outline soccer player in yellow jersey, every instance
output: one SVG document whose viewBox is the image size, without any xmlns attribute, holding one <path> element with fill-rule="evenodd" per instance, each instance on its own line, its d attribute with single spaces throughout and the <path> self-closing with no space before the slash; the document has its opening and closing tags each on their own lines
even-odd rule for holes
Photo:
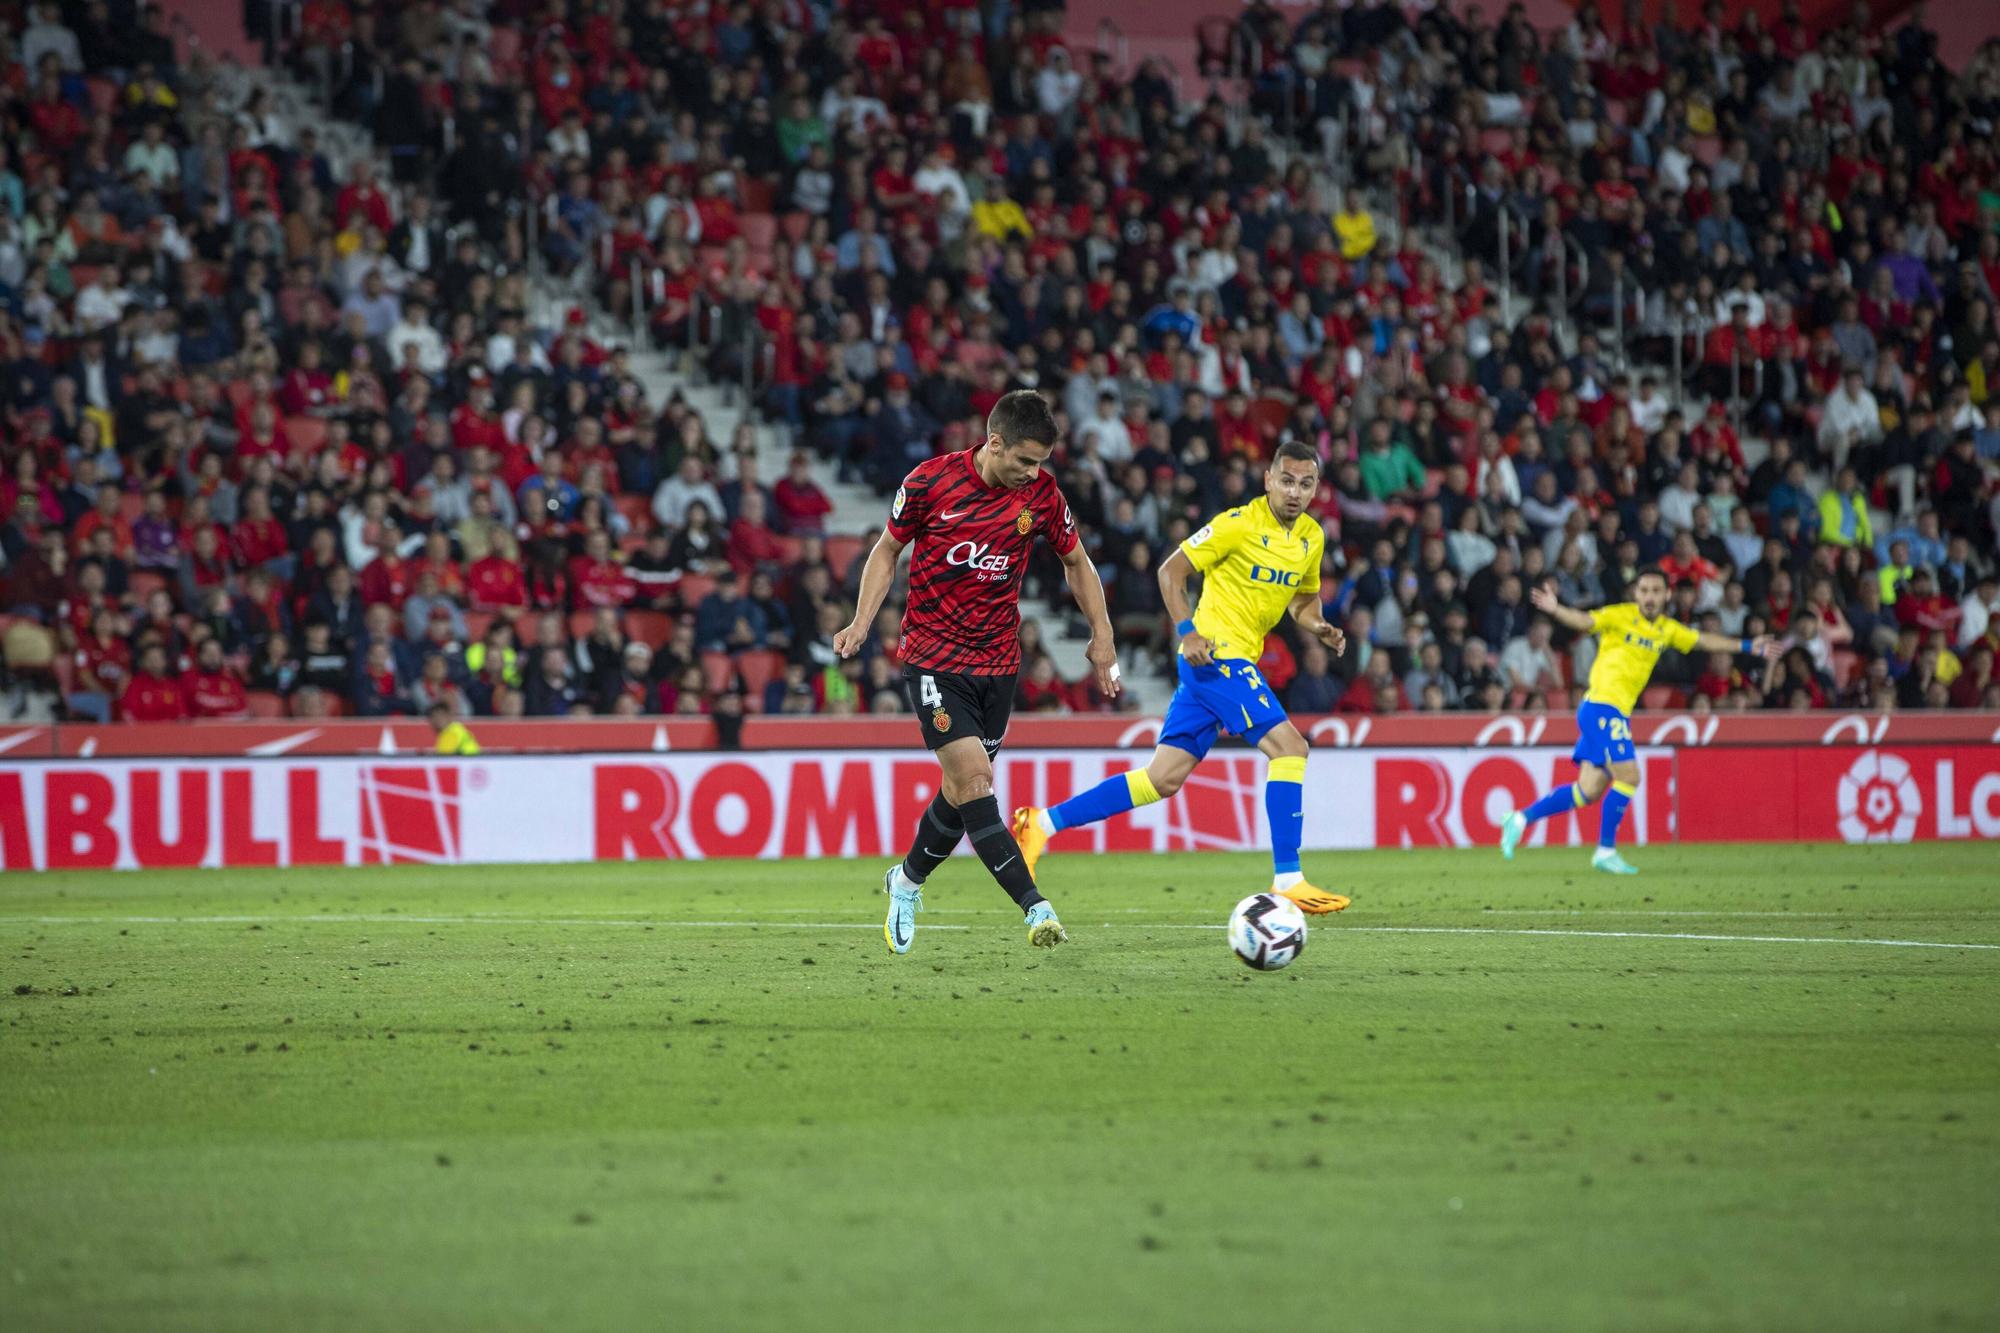
<svg viewBox="0 0 2000 1333">
<path fill-rule="evenodd" d="M 1177 687 L 1149 766 L 1110 778 L 1053 808 L 1016 810 L 1013 831 L 1031 873 L 1055 832 L 1098 821 L 1174 795 L 1222 732 L 1240 735 L 1270 758 L 1264 800 L 1273 839 L 1274 889 L 1310 913 L 1339 912 L 1350 900 L 1308 884 L 1301 871 L 1302 788 L 1308 745 L 1256 669 L 1267 635 L 1286 614 L 1336 655 L 1344 650 L 1344 634 L 1323 618 L 1319 594 L 1324 532 L 1305 512 L 1319 485 L 1318 454 L 1304 443 L 1288 442 L 1279 447 L 1265 473 L 1265 496 L 1217 516 L 1178 547 L 1160 567 L 1159 584 L 1180 636 Z M 1199 606 L 1190 614 L 1185 583 L 1192 571 L 1205 575 Z"/>
<path fill-rule="evenodd" d="M 1571 756 L 1580 768 L 1577 782 L 1546 794 L 1526 810 L 1510 813 L 1501 830 L 1501 851 L 1510 860 L 1531 822 L 1593 803 L 1610 788 L 1601 817 L 1599 841 L 1592 868 L 1621 876 L 1638 873 L 1615 849 L 1617 833 L 1640 779 L 1629 718 L 1662 652 L 1669 648 L 1679 651 L 1740 652 L 1776 657 L 1776 643 L 1767 635 L 1741 640 L 1697 630 L 1663 615 L 1669 596 L 1668 582 L 1660 569 L 1648 567 L 1633 582 L 1634 601 L 1588 611 L 1564 607 L 1550 586 L 1537 587 L 1529 598 L 1535 607 L 1569 629 L 1598 636 L 1598 653 L 1592 665 L 1588 691 L 1577 715 L 1580 736 Z"/>
</svg>

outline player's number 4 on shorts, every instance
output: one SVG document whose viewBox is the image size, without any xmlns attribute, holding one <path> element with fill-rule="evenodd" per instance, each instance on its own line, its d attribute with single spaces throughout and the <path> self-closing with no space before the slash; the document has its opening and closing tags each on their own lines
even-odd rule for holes
<svg viewBox="0 0 2000 1333">
<path fill-rule="evenodd" d="M 934 676 L 926 674 L 920 677 L 919 686 L 919 698 L 922 705 L 930 707 L 941 707 L 943 703 L 941 692 L 938 687 Z"/>
</svg>

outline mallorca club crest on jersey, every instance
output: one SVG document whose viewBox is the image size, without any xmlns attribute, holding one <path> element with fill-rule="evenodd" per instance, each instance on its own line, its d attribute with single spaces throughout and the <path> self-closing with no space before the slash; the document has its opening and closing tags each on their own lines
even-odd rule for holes
<svg viewBox="0 0 2000 1333">
<path fill-rule="evenodd" d="M 942 708 L 936 708 L 932 716 L 932 725 L 934 730 L 941 734 L 946 734 L 950 732 L 952 725 L 952 717 Z"/>
<path fill-rule="evenodd" d="M 1024 509 L 1016 516 L 1015 525 L 1018 534 L 1025 537 L 1030 531 L 1033 525 L 1033 519 L 1029 511 Z"/>
</svg>

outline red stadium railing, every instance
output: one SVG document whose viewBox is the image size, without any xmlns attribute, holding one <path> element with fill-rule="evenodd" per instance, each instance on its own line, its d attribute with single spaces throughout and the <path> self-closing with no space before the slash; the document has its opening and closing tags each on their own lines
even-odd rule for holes
<svg viewBox="0 0 2000 1333">
<path fill-rule="evenodd" d="M 423 753 L 433 749 L 433 731 L 421 720 L 337 720 L 0 726 L 0 762 L 79 758 L 340 756 Z M 1698 714 L 1683 712 L 1642 712 L 1633 717 L 1634 738 L 1642 745 L 1713 747 L 1789 745 L 2000 744 L 2000 712 L 1771 712 Z M 1297 722 L 1316 746 L 1335 748 L 1569 748 L 1578 736 L 1573 714 L 1535 713 L 1300 717 Z M 483 754 L 668 753 L 724 749 L 712 718 L 470 720 Z M 909 717 L 746 718 L 732 748 L 755 751 L 912 750 L 915 738 Z M 1146 750 L 1158 739 L 1159 717 L 1087 716 L 1018 717 L 1007 732 L 1010 750 Z"/>
</svg>

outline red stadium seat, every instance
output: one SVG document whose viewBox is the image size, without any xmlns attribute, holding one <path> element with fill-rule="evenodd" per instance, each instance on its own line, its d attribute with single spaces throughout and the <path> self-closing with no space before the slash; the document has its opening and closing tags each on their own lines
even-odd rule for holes
<svg viewBox="0 0 2000 1333">
<path fill-rule="evenodd" d="M 135 520 L 143 514 L 144 506 L 144 495 L 125 491 L 120 497 L 120 516 L 129 523 Z"/>
<path fill-rule="evenodd" d="M 226 384 L 225 395 L 232 408 L 240 409 L 248 405 L 253 395 L 253 388 L 246 379 L 235 379 Z"/>
<path fill-rule="evenodd" d="M 776 241 L 778 230 L 777 220 L 771 213 L 759 211 L 745 214 L 740 220 L 742 236 L 751 251 L 769 253 Z"/>
<path fill-rule="evenodd" d="M 735 663 L 730 654 L 723 652 L 706 651 L 701 654 L 701 663 L 707 688 L 711 693 L 720 692 L 726 689 L 735 670 Z"/>
<path fill-rule="evenodd" d="M 851 536 L 829 536 L 825 541 L 827 559 L 833 570 L 836 580 L 844 580 L 854 561 L 865 551 L 866 543 L 863 538 Z"/>
<path fill-rule="evenodd" d="M 769 681 L 782 675 L 785 665 L 785 657 L 772 649 L 742 653 L 735 660 L 735 665 L 751 695 L 760 699 L 765 686 Z"/>
<path fill-rule="evenodd" d="M 1544 696 L 1549 708 L 1553 711 L 1566 711 L 1571 707 L 1569 692 L 1565 689 L 1556 688 L 1544 691 Z"/>
<path fill-rule="evenodd" d="M 168 576 L 156 571 L 148 570 L 134 570 L 129 577 L 128 584 L 131 594 L 135 600 L 142 602 L 155 591 L 170 588 Z"/>
<path fill-rule="evenodd" d="M 316 454 L 324 444 L 328 434 L 328 427 L 323 419 L 304 415 L 286 416 L 284 423 L 285 434 L 294 450 Z"/>
<path fill-rule="evenodd" d="M 701 575 L 687 574 L 679 581 L 678 590 L 682 605 L 690 609 L 696 608 L 707 595 L 715 590 L 716 583 L 712 577 Z"/>
<path fill-rule="evenodd" d="M 488 52 L 495 75 L 503 81 L 510 81 L 520 73 L 522 41 L 520 30 L 502 23 L 492 28 L 488 44 Z"/>
<path fill-rule="evenodd" d="M 802 242 L 809 233 L 812 220 L 811 214 L 801 211 L 793 211 L 784 215 L 780 220 L 781 231 L 786 240 L 794 244 Z"/>
<path fill-rule="evenodd" d="M 624 627 L 629 640 L 643 642 L 656 650 L 664 644 L 672 632 L 674 621 L 672 617 L 662 612 L 646 610 L 632 610 L 625 613 Z"/>
<path fill-rule="evenodd" d="M 1290 419 L 1292 408 L 1291 404 L 1282 399 L 1269 397 L 1261 397 L 1249 403 L 1249 414 L 1267 445 L 1273 443 Z"/>
<path fill-rule="evenodd" d="M 1646 689 L 1641 699 L 1641 708 L 1650 711 L 1656 711 L 1674 709 L 1684 706 L 1685 697 L 1678 689 L 1667 685 L 1655 685 Z"/>
<path fill-rule="evenodd" d="M 466 625 L 468 643 L 482 642 L 486 632 L 495 618 L 495 613 L 488 611 L 467 611 L 463 614 Z"/>
<path fill-rule="evenodd" d="M 640 495 L 620 495 L 616 497 L 616 510 L 630 523 L 633 532 L 643 537 L 654 525 L 649 496 Z"/>
<path fill-rule="evenodd" d="M 1860 664 L 1860 657 L 1855 651 L 1844 649 L 1835 649 L 1831 655 L 1831 674 L 1837 690 L 1844 694 L 1855 677 Z"/>
<path fill-rule="evenodd" d="M 739 189 L 741 207 L 745 214 L 770 214 L 775 207 L 777 196 L 776 186 L 773 181 L 758 177 L 750 177 L 742 180 Z"/>
<path fill-rule="evenodd" d="M 595 622 L 595 612 L 591 610 L 580 610 L 571 612 L 568 618 L 568 629 L 571 637 L 577 639 L 585 638 L 590 634 Z"/>
<path fill-rule="evenodd" d="M 282 695 L 269 691 L 254 690 L 248 692 L 246 697 L 249 716 L 253 718 L 283 718 L 286 714 L 286 703 Z"/>
</svg>

